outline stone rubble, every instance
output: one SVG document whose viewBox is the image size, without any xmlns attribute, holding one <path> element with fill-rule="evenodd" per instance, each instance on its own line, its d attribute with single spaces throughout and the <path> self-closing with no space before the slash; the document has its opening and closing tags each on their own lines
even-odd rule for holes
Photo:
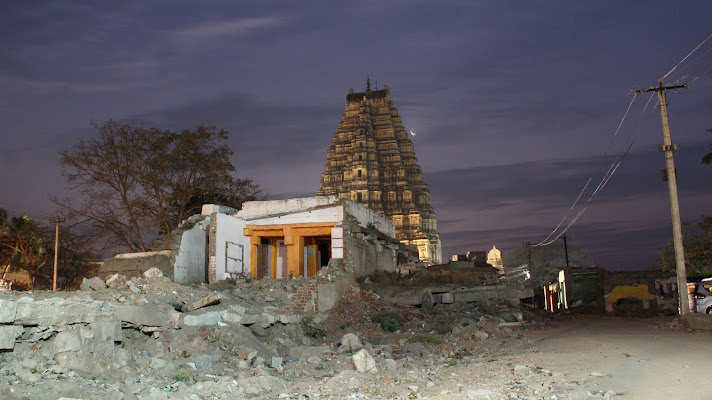
<svg viewBox="0 0 712 400">
<path fill-rule="evenodd" d="M 376 399 L 409 398 L 472 399 L 529 399 L 580 398 L 572 395 L 587 392 L 583 386 L 556 373 L 500 357 L 497 348 L 529 345 L 524 332 L 540 326 L 528 320 L 525 314 L 500 304 L 448 303 L 433 305 L 432 311 L 389 303 L 366 291 L 350 293 L 332 311 L 308 319 L 302 314 L 286 311 L 293 296 L 310 280 L 306 278 L 235 282 L 209 287 L 202 285 L 188 287 L 175 284 L 150 269 L 143 277 L 110 276 L 105 283 L 96 277 L 85 281 L 82 290 L 75 292 L 2 292 L 0 300 L 0 357 L 0 399 L 184 399 L 188 400 L 242 398 L 286 399 L 345 398 Z M 376 314 L 392 315 L 398 329 L 386 332 L 374 319 Z M 603 390 L 598 398 L 613 398 L 617 393 Z"/>
</svg>

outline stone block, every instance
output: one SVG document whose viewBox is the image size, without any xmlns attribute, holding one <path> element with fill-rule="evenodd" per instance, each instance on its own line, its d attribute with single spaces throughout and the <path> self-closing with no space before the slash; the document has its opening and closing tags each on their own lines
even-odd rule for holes
<svg viewBox="0 0 712 400">
<path fill-rule="evenodd" d="M 332 258 L 339 259 L 345 258 L 344 257 L 344 249 L 342 248 L 332 248 Z"/>
<path fill-rule="evenodd" d="M 260 316 L 259 314 L 241 314 L 230 312 L 223 312 L 221 316 L 223 321 L 230 323 L 248 325 L 255 324 L 258 320 Z"/>
<path fill-rule="evenodd" d="M 193 311 L 200 308 L 220 303 L 221 297 L 219 293 L 212 293 L 212 294 L 205 296 L 198 300 L 194 302 L 186 304 L 182 307 L 182 312 L 188 312 Z"/>
<path fill-rule="evenodd" d="M 107 287 L 105 283 L 102 279 L 98 277 L 94 277 L 93 279 L 92 277 L 90 284 L 90 288 L 95 291 L 101 291 L 106 289 Z"/>
<path fill-rule="evenodd" d="M 347 281 L 342 279 L 337 281 L 321 284 L 318 285 L 318 310 L 323 313 L 333 308 L 343 297 L 349 287 Z"/>
<path fill-rule="evenodd" d="M 167 304 L 147 304 L 143 305 L 114 305 L 114 314 L 117 319 L 135 328 L 146 327 L 175 328 L 179 328 L 179 318 L 181 314 Z"/>
<path fill-rule="evenodd" d="M 155 278 L 153 279 L 161 278 L 164 276 L 162 271 L 156 267 L 152 267 L 144 272 L 142 276 L 146 279 L 148 279 Z"/>
<path fill-rule="evenodd" d="M 220 322 L 222 322 L 222 312 L 212 311 L 201 314 L 193 315 L 185 315 L 183 323 L 186 326 L 203 326 L 216 325 Z"/>
<path fill-rule="evenodd" d="M 267 328 L 274 324 L 276 321 L 276 316 L 270 313 L 262 313 L 260 316 L 260 323 L 262 328 Z"/>
<path fill-rule="evenodd" d="M 28 297 L 23 297 L 16 302 L 17 308 L 15 320 L 15 324 L 29 326 L 52 326 L 57 325 L 61 326 L 79 323 L 91 323 L 100 318 L 105 318 L 111 315 L 111 311 L 103 308 L 104 303 L 100 302 L 79 302 L 57 298 L 51 298 L 36 301 Z"/>
<path fill-rule="evenodd" d="M 109 319 L 102 321 L 98 321 L 90 325 L 94 334 L 94 338 L 100 341 L 111 343 L 119 342 L 123 341 L 123 335 L 121 327 L 121 321 L 114 319 Z"/>
<path fill-rule="evenodd" d="M 17 306 L 14 301 L 6 300 L 0 300 L 0 324 L 5 324 L 14 322 L 15 318 L 16 310 Z"/>
<path fill-rule="evenodd" d="M 126 281 L 123 276 L 117 273 L 107 278 L 106 283 L 107 287 L 112 288 L 122 288 L 126 286 Z"/>
<path fill-rule="evenodd" d="M 454 303 L 454 294 L 447 292 L 441 294 L 441 302 L 444 304 L 449 304 Z"/>
<path fill-rule="evenodd" d="M 351 352 L 360 350 L 363 346 L 363 345 L 357 335 L 353 333 L 347 333 L 342 336 L 341 342 L 340 340 L 341 345 L 338 349 L 339 352 Z"/>
<path fill-rule="evenodd" d="M 2 325 L 0 328 L 0 350 L 13 350 L 14 348 L 15 340 L 23 333 L 24 329 L 22 326 L 12 325 Z"/>
<path fill-rule="evenodd" d="M 331 233 L 332 240 L 337 239 L 343 239 L 343 227 L 334 227 L 336 228 L 332 228 Z"/>
<path fill-rule="evenodd" d="M 73 330 L 59 332 L 55 338 L 54 343 L 54 349 L 55 353 L 61 353 L 71 351 L 76 351 L 80 350 L 81 346 L 81 339 L 79 333 Z"/>
<path fill-rule="evenodd" d="M 421 302 L 421 308 L 427 310 L 432 310 L 435 304 L 435 300 L 431 292 L 430 291 L 426 291 L 423 296 Z"/>
<path fill-rule="evenodd" d="M 212 360 L 211 356 L 207 354 L 203 354 L 196 358 L 195 364 L 196 368 L 200 371 L 208 371 L 212 369 Z"/>
<path fill-rule="evenodd" d="M 708 331 L 712 331 L 712 315 L 708 314 L 696 313 L 687 313 L 681 317 L 682 324 L 689 329 L 698 330 Z"/>
<path fill-rule="evenodd" d="M 358 372 L 363 373 L 370 371 L 376 367 L 376 362 L 366 349 L 363 349 L 358 352 L 352 356 L 352 360 L 355 367 Z"/>
</svg>

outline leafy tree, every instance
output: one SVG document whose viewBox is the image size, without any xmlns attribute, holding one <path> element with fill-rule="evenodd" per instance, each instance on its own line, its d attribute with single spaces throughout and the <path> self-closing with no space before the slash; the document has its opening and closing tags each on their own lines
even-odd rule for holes
<svg viewBox="0 0 712 400">
<path fill-rule="evenodd" d="M 23 214 L 19 217 L 8 217 L 7 211 L 0 207 L 0 254 L 5 265 L 4 273 L 11 268 L 21 269 L 27 271 L 30 277 L 30 289 L 34 289 L 34 282 L 43 266 L 47 264 L 49 258 L 45 249 L 45 237 L 46 231 L 35 221 Z"/>
<path fill-rule="evenodd" d="M 123 247 L 130 251 L 148 251 L 151 243 L 160 233 L 169 237 L 180 222 L 200 209 L 199 201 L 208 201 L 213 194 L 230 195 L 234 206 L 239 206 L 243 200 L 257 198 L 261 189 L 249 179 L 239 179 L 234 176 L 235 169 L 230 160 L 233 153 L 226 143 L 228 132 L 212 126 L 200 125 L 191 130 L 173 131 L 131 123 L 109 121 L 100 125 L 92 123 L 98 132 L 96 137 L 81 141 L 70 150 L 60 153 L 62 172 L 70 188 L 81 196 L 80 204 L 73 204 L 71 199 L 53 199 L 66 216 L 75 220 L 88 222 L 95 237 L 103 239 L 106 247 Z"/>
<path fill-rule="evenodd" d="M 555 243 L 545 246 L 531 247 L 531 265 L 529 269 L 531 282 L 534 287 L 538 288 L 556 278 L 558 272 L 561 268 L 566 267 L 566 255 L 563 243 Z M 503 253 L 503 264 L 506 271 L 510 271 L 521 266 L 529 263 L 529 246 L 523 244 L 523 246 L 507 252 Z M 574 267 L 593 267 L 593 262 L 590 256 L 583 250 L 579 248 L 568 246 L 569 266 Z"/>
<path fill-rule="evenodd" d="M 697 224 L 692 224 L 688 221 L 683 222 L 683 246 L 685 253 L 686 272 L 688 276 L 701 276 L 708 275 L 712 276 L 712 216 L 703 216 Z M 665 245 L 658 253 L 657 263 L 660 268 L 666 271 L 676 271 L 676 264 L 673 240 L 669 240 Z"/>
</svg>

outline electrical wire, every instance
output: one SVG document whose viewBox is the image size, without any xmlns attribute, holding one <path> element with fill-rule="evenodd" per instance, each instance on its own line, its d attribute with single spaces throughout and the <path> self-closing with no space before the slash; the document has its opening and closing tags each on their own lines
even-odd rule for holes
<svg viewBox="0 0 712 400">
<path fill-rule="evenodd" d="M 612 136 L 604 152 L 604 157 L 607 155 L 611 145 L 615 139 L 621 128 L 637 96 L 638 95 L 634 95 L 619 124 L 616 130 Z"/>
<path fill-rule="evenodd" d="M 601 180 L 591 194 L 581 210 L 569 222 L 561 232 L 556 235 L 553 239 L 549 240 L 561 227 L 571 214 L 588 187 L 592 178 L 589 177 L 588 180 L 565 216 L 548 236 L 540 242 L 531 246 L 536 247 L 549 245 L 553 243 L 566 233 L 583 214 L 587 209 L 592 200 L 595 199 L 602 190 L 608 183 L 629 153 L 638 136 L 636 131 L 634 135 L 629 135 L 624 144 L 622 149 L 622 153 L 617 156 L 611 164 Z M 712 71 L 712 68 L 700 73 L 694 74 L 694 68 L 704 59 L 706 55 L 712 52 L 712 48 L 706 50 L 701 53 L 695 54 L 700 48 L 712 38 L 712 33 L 708 37 L 699 44 L 659 80 L 661 81 L 669 78 L 677 77 L 676 83 L 690 76 L 696 76 L 690 82 L 690 84 L 694 83 L 697 79 Z M 633 98 L 611 138 L 607 145 L 602 158 L 605 158 L 629 113 L 634 101 L 637 97 L 637 93 Z M 641 112 L 641 115 L 647 111 L 648 107 L 656 93 L 652 93 Z M 640 114 L 634 128 L 639 126 Z M 678 77 L 684 70 L 687 70 L 687 73 Z M 691 60 L 687 64 L 683 64 L 689 59 Z M 694 57 L 690 58 L 694 53 Z"/>
<path fill-rule="evenodd" d="M 561 226 L 571 214 L 571 213 L 582 196 L 592 179 L 589 177 L 587 182 L 580 192 L 576 199 L 570 208 L 569 211 L 562 219 L 556 227 L 548 236 L 539 243 L 531 246 L 536 247 L 541 245 L 549 239 Z"/>
<path fill-rule="evenodd" d="M 696 47 L 686 56 L 676 65 L 666 74 L 659 80 L 663 80 L 665 79 L 672 73 L 688 58 L 698 49 L 706 42 L 711 38 L 712 38 L 712 34 L 711 34 Z"/>
<path fill-rule="evenodd" d="M 569 210 L 550 234 L 540 242 L 531 246 L 534 247 L 543 246 L 551 243 L 552 242 L 545 243 L 551 236 L 555 234 L 558 230 L 571 215 L 582 196 L 588 187 L 592 179 L 590 176 Z M 638 95 L 634 95 L 618 125 L 606 147 L 602 159 L 605 159 L 611 146 L 624 123 L 634 102 Z M 602 187 L 602 183 L 614 167 L 612 164 L 597 187 L 594 191 L 594 195 L 598 193 Z M 572 221 L 576 220 L 580 217 L 581 213 L 579 213 Z M 571 226 L 571 222 L 565 229 L 564 232 Z M 556 240 L 564 233 L 562 232 L 557 236 Z M 591 201 L 591 198 L 587 203 Z"/>
<path fill-rule="evenodd" d="M 546 246 L 552 244 L 563 236 L 583 214 L 587 209 L 592 200 L 596 197 L 605 186 L 622 163 L 625 158 L 634 144 L 635 140 L 632 140 L 623 153 L 611 167 L 599 184 L 599 185 L 589 198 L 584 206 L 578 213 L 569 223 L 555 238 L 547 242 L 543 242 L 536 245 L 532 245 L 532 247 Z"/>
<path fill-rule="evenodd" d="M 685 79 L 686 77 L 691 75 L 695 75 L 694 68 L 701 64 L 712 51 L 712 46 L 711 46 L 703 52 L 699 52 L 683 66 L 674 73 L 668 76 L 668 81 L 674 84 L 678 83 Z M 687 71 L 685 74 L 678 77 L 679 74 L 683 74 L 686 70 Z"/>
</svg>

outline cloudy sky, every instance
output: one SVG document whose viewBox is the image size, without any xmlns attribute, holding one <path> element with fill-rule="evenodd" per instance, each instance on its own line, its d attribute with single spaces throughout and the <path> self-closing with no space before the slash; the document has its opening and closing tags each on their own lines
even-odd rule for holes
<svg viewBox="0 0 712 400">
<path fill-rule="evenodd" d="M 64 188 L 57 161 L 58 152 L 93 134 L 88 122 L 130 118 L 173 130 L 207 123 L 228 129 L 240 176 L 253 178 L 272 199 L 315 195 L 328 146 L 342 116 L 347 89 L 364 90 L 367 75 L 380 86 L 387 84 L 407 128 L 416 131 L 414 146 L 432 196 L 446 256 L 496 246 L 506 251 L 528 240 L 540 242 L 560 223 L 590 177 L 592 181 L 578 206 L 582 206 L 630 139 L 636 142 L 609 182 L 567 233 L 570 245 L 587 249 L 597 264 L 612 269 L 641 268 L 654 262 L 657 250 L 671 235 L 667 186 L 659 177 L 665 158 L 656 149 L 663 142 L 656 102 L 649 94 L 633 98 L 631 91 L 652 86 L 712 33 L 710 1 L 385 1 L 342 2 L 324 1 L 260 1 L 4 2 L 0 22 L 0 204 L 12 212 L 47 218 L 53 211 L 47 194 L 63 194 Z M 668 93 L 673 141 L 679 148 L 676 156 L 683 218 L 712 214 L 712 168 L 698 166 L 712 141 L 712 75 L 712 44 L 709 40 L 665 79 L 668 84 L 692 82 L 688 89 Z M 618 134 L 613 135 L 630 104 L 630 110 Z"/>
</svg>

